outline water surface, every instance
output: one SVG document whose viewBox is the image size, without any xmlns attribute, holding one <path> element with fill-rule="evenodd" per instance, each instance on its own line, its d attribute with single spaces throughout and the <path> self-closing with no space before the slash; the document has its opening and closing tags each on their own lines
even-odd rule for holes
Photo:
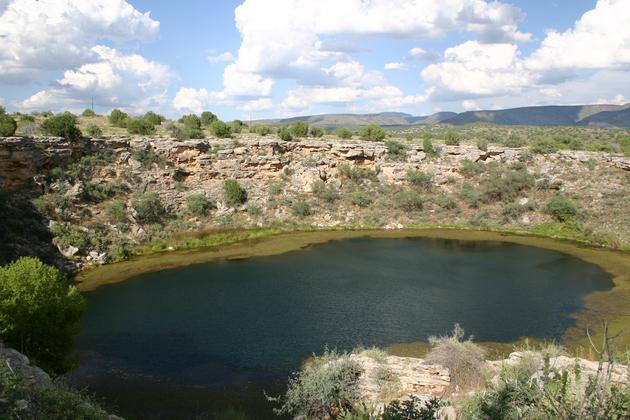
<svg viewBox="0 0 630 420">
<path fill-rule="evenodd" d="M 546 338 L 559 337 L 573 322 L 570 314 L 580 311 L 584 295 L 611 287 L 609 276 L 596 266 L 559 252 L 507 243 L 448 240 L 431 238 L 389 239 L 359 238 L 333 242 L 279 255 L 235 261 L 221 261 L 142 275 L 122 283 L 102 287 L 87 294 L 88 309 L 78 343 L 82 361 L 72 377 L 75 383 L 88 386 L 128 418 L 194 418 L 234 407 L 247 412 L 251 418 L 270 418 L 270 410 L 261 391 L 280 392 L 288 374 L 298 368 L 302 360 L 326 346 L 346 351 L 359 346 L 376 346 L 423 341 L 431 335 L 445 334 L 457 321 L 478 340 L 508 342 L 523 336 Z"/>
</svg>

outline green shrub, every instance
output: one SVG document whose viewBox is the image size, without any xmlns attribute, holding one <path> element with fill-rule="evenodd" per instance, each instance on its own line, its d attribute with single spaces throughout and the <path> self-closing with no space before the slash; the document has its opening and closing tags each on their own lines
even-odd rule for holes
<svg viewBox="0 0 630 420">
<path fill-rule="evenodd" d="M 545 210 L 548 214 L 552 215 L 554 219 L 560 222 L 567 222 L 573 220 L 578 214 L 578 209 L 576 205 L 569 199 L 561 195 L 556 195 L 546 204 Z"/>
<path fill-rule="evenodd" d="M 312 186 L 312 191 L 314 195 L 320 199 L 330 203 L 334 202 L 339 199 L 339 192 L 334 185 L 328 184 L 321 180 L 315 181 Z"/>
<path fill-rule="evenodd" d="M 197 128 L 193 126 L 187 126 L 186 124 L 181 132 L 181 136 L 185 139 L 200 139 L 205 137 L 203 131 L 199 128 Z M 179 133 L 174 133 L 177 134 Z"/>
<path fill-rule="evenodd" d="M 432 157 L 437 155 L 437 152 L 433 145 L 431 138 L 429 136 L 425 136 L 423 139 L 423 150 L 427 156 Z"/>
<path fill-rule="evenodd" d="M 475 189 L 473 185 L 468 182 L 465 182 L 462 184 L 461 195 L 464 201 L 469 207 L 474 208 L 478 208 L 483 201 L 481 194 Z"/>
<path fill-rule="evenodd" d="M 6 110 L 4 106 L 0 105 L 0 115 L 2 115 L 6 114 Z"/>
<path fill-rule="evenodd" d="M 87 108 L 82 112 L 82 116 L 85 117 L 95 117 L 96 115 L 96 113 L 91 109 Z"/>
<path fill-rule="evenodd" d="M 377 177 L 378 173 L 375 169 L 374 171 L 366 167 L 361 165 L 355 165 L 341 164 L 338 168 L 339 175 L 346 178 L 356 182 L 365 180 L 378 181 Z"/>
<path fill-rule="evenodd" d="M 446 135 L 445 142 L 446 145 L 456 146 L 460 144 L 460 142 L 459 137 L 455 131 L 451 130 L 449 130 Z"/>
<path fill-rule="evenodd" d="M 477 142 L 477 148 L 482 151 L 487 151 L 488 149 L 488 141 L 485 139 L 479 139 Z"/>
<path fill-rule="evenodd" d="M 143 168 L 147 169 L 151 167 L 155 163 L 161 163 L 161 158 L 151 149 L 136 149 L 132 154 L 132 158 L 136 160 L 141 164 Z"/>
<path fill-rule="evenodd" d="M 415 186 L 421 187 L 427 191 L 431 191 L 433 184 L 433 177 L 431 174 L 427 174 L 421 171 L 417 170 L 409 170 L 406 174 L 406 180 L 411 184 Z"/>
<path fill-rule="evenodd" d="M 126 121 L 128 117 L 128 115 L 122 111 L 118 109 L 113 109 L 115 110 L 112 110 L 108 118 L 110 124 L 111 124 L 116 127 L 125 128 L 126 126 Z"/>
<path fill-rule="evenodd" d="M 402 190 L 394 195 L 394 202 L 397 207 L 403 210 L 408 211 L 417 211 L 422 210 L 423 206 L 423 201 L 421 196 L 418 192 L 410 190 Z"/>
<path fill-rule="evenodd" d="M 17 128 L 17 124 L 15 120 L 9 115 L 2 113 L 4 114 L 0 114 L 0 137 L 9 137 L 14 135 Z"/>
<path fill-rule="evenodd" d="M 309 128 L 309 126 L 307 122 L 301 121 L 297 121 L 289 126 L 289 129 L 293 137 L 300 138 L 304 138 L 308 136 Z"/>
<path fill-rule="evenodd" d="M 207 214 L 209 210 L 214 207 L 212 203 L 208 200 L 205 194 L 201 193 L 192 195 L 187 198 L 187 207 L 190 212 L 194 214 L 203 216 Z"/>
<path fill-rule="evenodd" d="M 127 187 L 118 179 L 106 183 L 100 184 L 89 182 L 82 182 L 82 192 L 81 196 L 83 200 L 96 203 L 103 201 L 105 199 L 128 191 Z"/>
<path fill-rule="evenodd" d="M 153 123 L 146 119 L 142 118 L 128 118 L 126 124 L 128 133 L 138 135 L 149 135 L 155 133 L 155 127 Z"/>
<path fill-rule="evenodd" d="M 20 114 L 19 119 L 20 117 L 20 122 L 24 122 L 33 123 L 35 122 L 35 117 L 31 115 L 25 114 Z"/>
<path fill-rule="evenodd" d="M 247 200 L 247 193 L 236 180 L 230 179 L 225 181 L 223 185 L 224 195 L 227 203 L 233 205 L 237 205 L 244 204 Z"/>
<path fill-rule="evenodd" d="M 95 125 L 89 125 L 87 129 L 87 133 L 90 137 L 94 138 L 98 138 L 102 136 L 103 133 L 101 128 Z"/>
<path fill-rule="evenodd" d="M 527 143 L 525 139 L 521 137 L 514 135 L 510 135 L 509 137 L 502 142 L 502 145 L 506 147 L 515 148 L 519 148 L 525 146 Z"/>
<path fill-rule="evenodd" d="M 44 264 L 36 258 L 22 257 L 16 261 L 0 268 L 0 337 L 4 343 L 24 353 L 36 364 L 49 372 L 60 373 L 67 371 L 72 365 L 73 336 L 79 331 L 80 321 L 86 305 L 76 286 L 70 286 L 66 278 L 58 269 Z"/>
<path fill-rule="evenodd" d="M 338 129 L 337 134 L 338 137 L 342 139 L 351 139 L 353 135 L 352 131 L 344 127 L 341 127 L 343 128 Z"/>
<path fill-rule="evenodd" d="M 219 120 L 215 120 L 210 125 L 212 133 L 217 137 L 222 138 L 230 138 L 232 135 L 232 130 L 230 126 Z"/>
<path fill-rule="evenodd" d="M 349 195 L 350 202 L 355 205 L 363 208 L 368 207 L 373 201 L 372 195 L 366 192 L 362 191 L 356 191 Z"/>
<path fill-rule="evenodd" d="M 180 123 L 185 125 L 183 126 L 199 129 L 201 128 L 201 120 L 197 115 L 193 114 L 189 114 L 181 117 L 178 121 Z"/>
<path fill-rule="evenodd" d="M 622 152 L 625 156 L 630 156 L 630 137 L 625 137 L 621 139 L 619 144 Z"/>
<path fill-rule="evenodd" d="M 85 250 L 89 243 L 89 233 L 74 225 L 69 225 L 55 224 L 51 229 L 51 231 L 55 237 L 53 241 L 55 244 L 60 245 L 65 248 L 72 247 L 78 248 L 79 252 L 81 252 Z M 58 202 L 57 206 L 61 207 Z"/>
<path fill-rule="evenodd" d="M 278 401 L 283 405 L 274 411 L 280 415 L 290 415 L 295 418 L 310 418 L 314 419 L 335 418 L 336 414 L 342 410 L 351 410 L 359 398 L 357 383 L 361 370 L 359 366 L 346 354 L 341 355 L 333 351 L 326 351 L 323 355 L 314 357 L 301 371 L 293 374 L 288 383 L 288 390 L 283 398 L 271 398 L 272 401 Z"/>
<path fill-rule="evenodd" d="M 291 205 L 292 214 L 295 216 L 299 216 L 302 217 L 311 215 L 312 213 L 311 207 L 309 203 L 305 201 L 299 200 L 295 200 Z"/>
<path fill-rule="evenodd" d="M 105 209 L 110 221 L 116 224 L 127 223 L 128 221 L 127 214 L 124 202 L 120 201 L 112 201 L 107 204 Z"/>
<path fill-rule="evenodd" d="M 202 126 L 208 126 L 213 122 L 217 120 L 218 120 L 218 118 L 214 113 L 207 111 L 201 113 L 201 118 L 200 118 Z"/>
<path fill-rule="evenodd" d="M 424 402 L 414 395 L 410 395 L 409 399 L 403 401 L 395 400 L 385 406 L 381 420 L 431 420 L 438 419 L 439 411 L 442 406 L 440 400 L 433 398 L 425 402 Z"/>
<path fill-rule="evenodd" d="M 517 203 L 509 203 L 502 207 L 501 212 L 506 221 L 514 220 L 518 218 L 528 211 L 533 210 L 533 205 L 529 203 L 524 205 Z"/>
<path fill-rule="evenodd" d="M 447 210 L 452 210 L 457 209 L 458 205 L 455 199 L 448 195 L 441 195 L 435 198 L 435 204 Z"/>
<path fill-rule="evenodd" d="M 467 178 L 471 178 L 481 174 L 486 171 L 486 165 L 482 163 L 478 162 L 474 162 L 465 158 L 461 163 L 459 170 L 460 174 Z"/>
<path fill-rule="evenodd" d="M 471 338 L 464 341 L 464 330 L 456 323 L 454 329 L 451 335 L 439 337 L 429 337 L 429 341 L 432 347 L 425 357 L 425 362 L 431 364 L 439 364 L 449 369 L 450 377 L 450 387 L 451 391 L 464 391 L 481 387 L 485 382 L 483 369 L 485 362 L 485 354 L 482 348 L 472 342 Z"/>
<path fill-rule="evenodd" d="M 379 126 L 374 124 L 370 124 L 362 127 L 359 132 L 359 136 L 364 140 L 375 141 L 380 141 L 384 139 L 386 135 L 385 131 Z"/>
<path fill-rule="evenodd" d="M 516 168 L 518 169 L 510 169 L 500 172 L 493 172 L 485 179 L 480 184 L 480 189 L 484 202 L 489 202 L 493 201 L 514 199 L 522 191 L 534 187 L 535 183 L 535 179 L 533 175 L 529 173 L 526 169 Z"/>
<path fill-rule="evenodd" d="M 167 125 L 166 123 L 165 129 L 169 136 L 178 140 L 183 140 L 187 138 L 185 135 L 184 130 L 179 126 L 171 122 L 170 121 Z M 200 131 L 202 130 L 197 130 Z"/>
<path fill-rule="evenodd" d="M 537 139 L 531 147 L 532 152 L 538 154 L 547 154 L 556 152 L 558 149 L 557 145 L 550 139 L 546 138 Z"/>
<path fill-rule="evenodd" d="M 285 125 L 278 130 L 278 135 L 281 140 L 286 141 L 291 141 L 293 140 L 293 136 L 290 130 Z"/>
<path fill-rule="evenodd" d="M 396 141 L 390 140 L 385 142 L 385 145 L 387 149 L 388 154 L 387 155 L 388 159 L 395 161 L 405 161 L 407 158 L 407 152 L 408 148 L 406 145 Z"/>
<path fill-rule="evenodd" d="M 231 133 L 239 134 L 241 133 L 244 126 L 243 122 L 240 120 L 234 120 L 229 124 L 230 130 L 231 128 Z"/>
<path fill-rule="evenodd" d="M 257 134 L 261 136 L 266 136 L 272 133 L 272 131 L 271 127 L 264 125 L 256 125 L 251 127 L 250 128 L 250 132 L 253 133 Z"/>
<path fill-rule="evenodd" d="M 82 134 L 77 125 L 77 121 L 76 117 L 68 113 L 58 115 L 49 117 L 43 121 L 40 127 L 41 131 L 46 135 L 62 137 L 69 140 L 77 140 L 81 138 Z"/>
<path fill-rule="evenodd" d="M 324 133 L 324 130 L 319 127 L 315 126 L 312 126 L 309 131 L 309 135 L 312 137 L 316 138 L 320 138 L 323 137 Z"/>
<path fill-rule="evenodd" d="M 166 211 L 157 193 L 152 192 L 144 194 L 132 202 L 132 207 L 135 212 L 136 219 L 141 223 L 147 224 L 154 223 L 159 223 L 166 214 Z"/>
<path fill-rule="evenodd" d="M 143 117 L 143 118 L 154 126 L 162 124 L 161 123 L 166 120 L 163 116 L 156 113 L 152 111 L 147 111 Z"/>
</svg>

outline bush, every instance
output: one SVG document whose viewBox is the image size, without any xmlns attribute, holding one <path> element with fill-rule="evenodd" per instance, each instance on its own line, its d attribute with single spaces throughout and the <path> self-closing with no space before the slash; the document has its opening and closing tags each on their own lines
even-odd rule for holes
<svg viewBox="0 0 630 420">
<path fill-rule="evenodd" d="M 346 178 L 356 182 L 365 180 L 378 181 L 377 174 L 378 176 L 377 170 L 373 171 L 368 168 L 364 166 L 359 165 L 355 165 L 341 164 L 338 168 L 339 175 Z"/>
<path fill-rule="evenodd" d="M 407 158 L 407 153 L 408 147 L 402 143 L 395 141 L 392 140 L 384 142 L 387 149 L 388 155 L 387 154 L 388 159 L 395 161 L 405 161 Z"/>
<path fill-rule="evenodd" d="M 461 163 L 461 167 L 459 169 L 460 174 L 467 178 L 471 178 L 481 174 L 485 172 L 486 168 L 485 164 L 478 162 L 474 162 L 465 158 Z"/>
<path fill-rule="evenodd" d="M 78 332 L 85 305 L 83 298 L 76 287 L 70 286 L 66 279 L 58 269 L 44 264 L 36 258 L 22 257 L 16 261 L 0 268 L 0 337 L 4 343 L 26 354 L 33 362 L 49 372 L 62 373 L 68 370 L 72 365 L 71 355 L 74 335 Z"/>
<path fill-rule="evenodd" d="M 2 115 L 6 114 L 6 110 L 4 106 L 0 105 L 0 115 Z"/>
<path fill-rule="evenodd" d="M 337 132 L 338 137 L 342 139 L 351 139 L 353 135 L 353 133 L 348 129 L 344 127 L 341 127 Z"/>
<path fill-rule="evenodd" d="M 155 133 L 155 128 L 154 124 L 147 120 L 143 118 L 128 118 L 126 123 L 128 134 L 145 135 L 149 135 Z"/>
<path fill-rule="evenodd" d="M 231 128 L 231 133 L 239 134 L 241 133 L 244 126 L 243 122 L 240 120 L 234 120 L 229 124 L 230 130 Z"/>
<path fill-rule="evenodd" d="M 62 137 L 69 140 L 78 140 L 83 135 L 77 126 L 77 122 L 76 117 L 68 113 L 63 114 L 49 117 L 43 121 L 40 127 L 41 131 L 46 135 Z"/>
<path fill-rule="evenodd" d="M 224 195 L 227 203 L 233 205 L 237 205 L 244 204 L 247 200 L 247 193 L 236 180 L 230 179 L 225 181 L 223 185 Z"/>
<path fill-rule="evenodd" d="M 181 117 L 178 121 L 180 123 L 187 127 L 192 127 L 198 129 L 202 128 L 201 127 L 201 120 L 197 115 L 193 114 L 189 114 Z"/>
<path fill-rule="evenodd" d="M 472 338 L 463 341 L 465 334 L 463 329 L 456 323 L 451 336 L 433 337 L 429 337 L 429 341 L 432 347 L 425 358 L 425 362 L 431 364 L 439 364 L 449 369 L 450 375 L 450 385 L 451 391 L 464 391 L 480 387 L 485 384 L 483 372 L 483 367 L 485 363 L 485 355 L 483 349 L 472 342 Z"/>
<path fill-rule="evenodd" d="M 479 139 L 477 142 L 477 148 L 482 151 L 487 151 L 488 149 L 488 141 L 485 139 Z"/>
<path fill-rule="evenodd" d="M 359 136 L 364 140 L 375 141 L 380 141 L 384 139 L 386 135 L 384 130 L 380 126 L 372 124 L 361 127 L 359 132 Z"/>
<path fill-rule="evenodd" d="M 433 176 L 418 170 L 409 170 L 406 175 L 406 178 L 409 183 L 415 186 L 421 187 L 427 191 L 431 191 L 433 184 Z"/>
<path fill-rule="evenodd" d="M 328 184 L 321 180 L 319 180 L 312 184 L 312 191 L 315 196 L 327 202 L 331 203 L 339 199 L 339 192 L 334 185 Z"/>
<path fill-rule="evenodd" d="M 461 194 L 464 201 L 472 208 L 478 208 L 483 201 L 482 195 L 473 187 L 473 185 L 468 182 L 463 182 L 462 187 Z"/>
<path fill-rule="evenodd" d="M 167 213 L 157 193 L 152 192 L 150 193 L 146 193 L 137 199 L 133 201 L 132 206 L 136 214 L 135 217 L 141 223 L 149 224 L 150 223 L 159 223 L 163 216 Z"/>
<path fill-rule="evenodd" d="M 530 188 L 535 185 L 535 181 L 534 176 L 529 173 L 526 168 L 517 168 L 508 170 L 501 172 L 495 172 L 481 182 L 480 187 L 484 202 L 489 202 L 497 200 L 505 200 L 514 199 L 522 191 Z"/>
<path fill-rule="evenodd" d="M 395 205 L 399 208 L 406 211 L 415 211 L 422 210 L 423 206 L 423 202 L 422 198 L 418 192 L 410 190 L 403 190 L 395 194 L 394 199 Z"/>
<path fill-rule="evenodd" d="M 129 118 L 127 114 L 118 109 L 113 109 L 115 110 L 112 110 L 108 118 L 110 124 L 111 124 L 116 127 L 125 128 L 126 126 L 126 119 Z"/>
<path fill-rule="evenodd" d="M 278 135 L 281 140 L 286 141 L 291 141 L 293 140 L 293 136 L 290 131 L 285 125 L 278 130 Z"/>
<path fill-rule="evenodd" d="M 219 120 L 216 120 L 211 123 L 211 130 L 213 134 L 217 137 L 222 138 L 230 138 L 232 135 L 232 130 L 230 126 Z"/>
<path fill-rule="evenodd" d="M 205 194 L 201 193 L 192 195 L 187 198 L 187 207 L 190 212 L 194 214 L 203 216 L 207 214 L 208 210 L 212 209 L 213 207 L 212 203 L 208 199 Z"/>
<path fill-rule="evenodd" d="M 166 119 L 163 116 L 156 113 L 152 111 L 148 111 L 144 116 L 143 118 L 154 126 L 159 125 Z"/>
<path fill-rule="evenodd" d="M 169 122 L 165 127 L 165 129 L 169 136 L 178 140 L 182 140 L 186 139 L 186 137 L 182 128 L 175 124 L 171 122 Z"/>
<path fill-rule="evenodd" d="M 118 179 L 117 179 L 104 184 L 100 184 L 82 181 L 83 190 L 81 196 L 83 200 L 97 203 L 109 197 L 122 193 L 127 192 L 127 187 Z"/>
<path fill-rule="evenodd" d="M 537 140 L 531 147 L 532 152 L 538 154 L 547 154 L 556 152 L 558 149 L 557 145 L 550 139 L 546 138 L 542 138 Z"/>
<path fill-rule="evenodd" d="M 218 118 L 214 113 L 207 111 L 203 112 L 202 112 L 200 120 L 202 125 L 204 126 L 208 126 L 213 122 L 217 120 L 218 120 Z"/>
<path fill-rule="evenodd" d="M 398 400 L 391 401 L 388 405 L 385 406 L 381 420 L 432 420 L 437 419 L 442 404 L 438 399 L 434 398 L 424 402 L 414 395 L 411 395 L 408 399 L 402 402 Z"/>
<path fill-rule="evenodd" d="M 323 129 L 320 129 L 322 128 L 316 126 L 312 126 L 309 131 L 309 135 L 312 137 L 316 138 L 320 138 L 323 137 L 324 133 Z"/>
<path fill-rule="evenodd" d="M 282 403 L 281 408 L 273 410 L 280 415 L 290 415 L 296 418 L 304 417 L 313 419 L 334 418 L 337 413 L 343 410 L 351 410 L 359 398 L 357 382 L 362 369 L 345 354 L 341 355 L 333 351 L 327 351 L 323 355 L 314 357 L 301 371 L 293 374 L 288 383 L 288 388 L 284 397 L 270 399 Z"/>
<path fill-rule="evenodd" d="M 161 160 L 159 156 L 151 149 L 136 149 L 132 154 L 132 158 L 138 161 L 144 169 L 148 169 L 155 163 L 159 163 Z"/>
<path fill-rule="evenodd" d="M 91 109 L 87 108 L 82 112 L 82 116 L 85 117 L 95 117 L 96 115 L 96 113 Z"/>
<path fill-rule="evenodd" d="M 298 216 L 302 217 L 311 215 L 312 212 L 310 204 L 308 202 L 300 200 L 297 200 L 292 203 L 291 207 L 292 213 L 294 216 Z"/>
<path fill-rule="evenodd" d="M 193 126 L 184 126 L 183 130 L 178 128 L 181 132 L 174 132 L 174 134 L 178 134 L 180 135 L 185 139 L 199 139 L 204 138 L 204 134 L 202 130 Z"/>
<path fill-rule="evenodd" d="M 440 195 L 442 196 L 438 196 L 435 200 L 435 204 L 436 204 L 442 208 L 448 210 L 452 210 L 457 209 L 458 206 L 456 201 L 451 196 L 447 195 Z"/>
<path fill-rule="evenodd" d="M 308 135 L 309 130 L 309 126 L 307 122 L 301 121 L 297 121 L 289 126 L 289 129 L 291 133 L 294 137 L 301 138 L 307 137 Z"/>
<path fill-rule="evenodd" d="M 456 146 L 460 144 L 460 141 L 458 136 L 456 132 L 452 130 L 449 130 L 446 135 L 445 142 L 446 145 Z"/>
<path fill-rule="evenodd" d="M 0 137 L 9 137 L 14 135 L 17 128 L 17 124 L 15 120 L 9 115 L 2 113 L 0 116 Z"/>
<path fill-rule="evenodd" d="M 565 197 L 560 195 L 556 195 L 546 204 L 545 210 L 548 214 L 552 215 L 554 219 L 560 222 L 567 222 L 573 220 L 578 214 L 578 209 L 576 205 L 569 199 Z"/>
<path fill-rule="evenodd" d="M 372 195 L 366 192 L 362 191 L 357 191 L 350 194 L 349 198 L 351 203 L 360 207 L 364 208 L 369 206 L 373 201 Z"/>
<path fill-rule="evenodd" d="M 437 151 L 434 147 L 431 138 L 427 136 L 426 135 L 423 139 L 423 150 L 427 156 L 432 157 L 436 156 L 437 155 Z"/>
<path fill-rule="evenodd" d="M 106 212 L 109 218 L 113 223 L 118 224 L 124 223 L 128 222 L 127 214 L 124 202 L 120 201 L 112 201 L 106 204 Z"/>
<path fill-rule="evenodd" d="M 57 224 L 51 228 L 51 232 L 55 236 L 53 241 L 56 245 L 60 245 L 65 248 L 72 247 L 78 248 L 79 251 L 84 251 L 89 243 L 88 233 L 76 226 Z M 63 204 L 58 202 L 54 203 L 59 207 L 63 207 Z"/>
<path fill-rule="evenodd" d="M 517 148 L 523 147 L 527 143 L 525 139 L 521 137 L 514 135 L 510 135 L 509 137 L 502 142 L 502 145 L 506 147 Z"/>
<path fill-rule="evenodd" d="M 87 129 L 87 133 L 90 137 L 94 138 L 98 138 L 102 136 L 103 133 L 101 128 L 95 125 L 89 125 Z"/>
<path fill-rule="evenodd" d="M 264 125 L 256 125 L 251 127 L 250 128 L 250 132 L 253 133 L 257 134 L 261 136 L 266 136 L 272 133 L 272 131 L 271 127 Z"/>
</svg>

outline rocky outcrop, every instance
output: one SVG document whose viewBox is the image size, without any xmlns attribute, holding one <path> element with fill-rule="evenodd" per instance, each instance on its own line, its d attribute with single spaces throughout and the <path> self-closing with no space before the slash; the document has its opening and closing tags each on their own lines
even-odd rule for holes
<svg viewBox="0 0 630 420">
<path fill-rule="evenodd" d="M 27 356 L 11 348 L 5 347 L 3 343 L 0 342 L 0 361 L 6 364 L 9 369 L 22 379 L 22 383 L 19 385 L 42 390 L 52 386 L 52 381 L 48 374 L 44 372 L 41 368 L 31 365 Z"/>
</svg>

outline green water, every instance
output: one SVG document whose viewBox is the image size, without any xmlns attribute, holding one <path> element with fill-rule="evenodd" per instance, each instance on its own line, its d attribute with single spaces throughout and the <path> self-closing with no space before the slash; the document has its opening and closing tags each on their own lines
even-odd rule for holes
<svg viewBox="0 0 630 420">
<path fill-rule="evenodd" d="M 127 418 L 185 418 L 206 417 L 232 406 L 254 418 L 271 418 L 271 409 L 262 392 L 280 393 L 289 373 L 297 369 L 304 358 L 327 347 L 349 350 L 359 346 L 378 346 L 427 340 L 427 336 L 447 333 L 457 321 L 480 341 L 509 342 L 523 336 L 547 338 L 559 337 L 573 323 L 569 315 L 580 310 L 584 295 L 611 287 L 609 276 L 595 266 L 562 253 L 513 244 L 421 238 L 405 239 L 373 239 L 361 238 L 333 242 L 275 256 L 216 262 L 142 275 L 122 283 L 105 286 L 87 294 L 88 309 L 79 339 L 80 366 L 72 373 L 72 382 L 92 389 Z"/>
</svg>

